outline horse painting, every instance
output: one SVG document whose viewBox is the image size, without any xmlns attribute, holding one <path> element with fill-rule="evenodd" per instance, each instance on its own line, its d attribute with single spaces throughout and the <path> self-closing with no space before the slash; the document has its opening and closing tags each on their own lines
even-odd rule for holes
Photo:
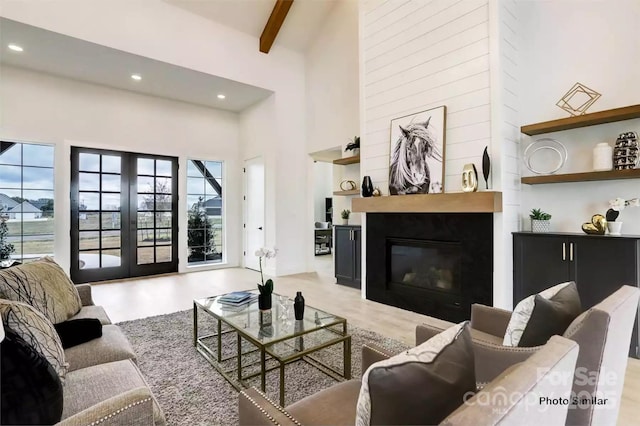
<svg viewBox="0 0 640 426">
<path fill-rule="evenodd" d="M 442 192 L 442 166 L 443 162 L 442 145 L 442 138 L 439 139 L 433 130 L 432 116 L 429 116 L 426 121 L 418 122 L 411 121 L 406 125 L 398 124 L 399 131 L 399 137 L 392 148 L 389 181 L 389 189 L 391 195 Z M 431 169 L 429 163 L 433 164 Z M 442 118 L 444 122 L 444 112 Z"/>
</svg>

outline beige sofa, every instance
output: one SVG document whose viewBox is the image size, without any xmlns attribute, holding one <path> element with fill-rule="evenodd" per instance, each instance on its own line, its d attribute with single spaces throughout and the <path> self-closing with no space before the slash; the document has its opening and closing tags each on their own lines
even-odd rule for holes
<svg viewBox="0 0 640 426">
<path fill-rule="evenodd" d="M 572 377 L 578 355 L 578 344 L 559 336 L 554 336 L 532 356 L 502 373 L 444 420 L 442 425 L 518 425 L 531 424 L 552 426 L 565 424 L 568 406 L 564 404 L 553 404 L 552 400 L 558 398 L 569 398 L 572 384 Z M 241 425 L 354 425 L 356 416 L 356 408 L 360 387 L 360 380 L 351 380 L 333 386 L 286 407 L 282 408 L 257 389 L 253 388 L 239 393 L 239 421 Z M 362 367 L 363 371 L 374 362 L 390 356 L 379 348 L 364 346 Z M 550 399 L 541 403 L 541 397 Z"/>
<path fill-rule="evenodd" d="M 63 394 L 64 399 L 62 419 L 59 424 L 69 426 L 94 424 L 107 425 L 166 425 L 164 414 L 135 363 L 136 356 L 129 342 L 118 326 L 112 324 L 104 309 L 94 304 L 91 294 L 91 286 L 87 284 L 77 285 L 83 307 L 73 318 L 98 318 L 103 324 L 103 336 L 65 350 L 65 357 L 70 366 L 65 378 Z"/>
</svg>

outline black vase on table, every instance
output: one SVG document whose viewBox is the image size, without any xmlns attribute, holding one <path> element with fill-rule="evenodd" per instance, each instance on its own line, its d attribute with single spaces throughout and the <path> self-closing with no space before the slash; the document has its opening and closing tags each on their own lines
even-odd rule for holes
<svg viewBox="0 0 640 426">
<path fill-rule="evenodd" d="M 294 311 L 295 319 L 298 320 L 302 320 L 304 317 L 305 300 L 304 299 L 301 292 L 297 292 L 296 296 L 294 300 Z"/>
<path fill-rule="evenodd" d="M 262 293 L 258 295 L 258 306 L 260 310 L 270 310 L 272 307 L 272 295 L 271 293 L 267 294 L 262 294 Z"/>
<path fill-rule="evenodd" d="M 370 176 L 364 176 L 361 189 L 362 188 L 361 192 L 363 197 L 371 197 L 373 194 L 374 189 Z"/>
</svg>

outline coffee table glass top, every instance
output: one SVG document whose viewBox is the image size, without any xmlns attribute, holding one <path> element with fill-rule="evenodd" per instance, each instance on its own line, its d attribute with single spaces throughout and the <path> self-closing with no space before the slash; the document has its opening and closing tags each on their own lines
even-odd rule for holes
<svg viewBox="0 0 640 426">
<path fill-rule="evenodd" d="M 270 326 L 260 326 L 258 300 L 239 306 L 231 306 L 220 303 L 217 299 L 224 295 L 216 296 L 200 299 L 194 301 L 200 308 L 212 314 L 230 325 L 239 332 L 262 344 L 268 344 L 299 336 L 340 324 L 346 324 L 346 319 L 309 306 L 305 306 L 304 317 L 302 321 L 296 321 L 294 317 L 293 298 L 289 299 L 290 308 L 285 311 L 278 302 L 278 296 L 275 292 L 272 297 L 272 320 Z M 250 292 L 258 294 L 258 289 Z"/>
</svg>

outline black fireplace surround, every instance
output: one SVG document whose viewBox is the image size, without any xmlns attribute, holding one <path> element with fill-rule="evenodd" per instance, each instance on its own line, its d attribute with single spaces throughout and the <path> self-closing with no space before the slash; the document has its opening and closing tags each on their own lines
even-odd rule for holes
<svg viewBox="0 0 640 426">
<path fill-rule="evenodd" d="M 366 225 L 366 289 L 367 299 L 454 322 L 470 319 L 471 304 L 478 303 L 492 306 L 493 286 L 493 213 L 368 213 Z"/>
</svg>

